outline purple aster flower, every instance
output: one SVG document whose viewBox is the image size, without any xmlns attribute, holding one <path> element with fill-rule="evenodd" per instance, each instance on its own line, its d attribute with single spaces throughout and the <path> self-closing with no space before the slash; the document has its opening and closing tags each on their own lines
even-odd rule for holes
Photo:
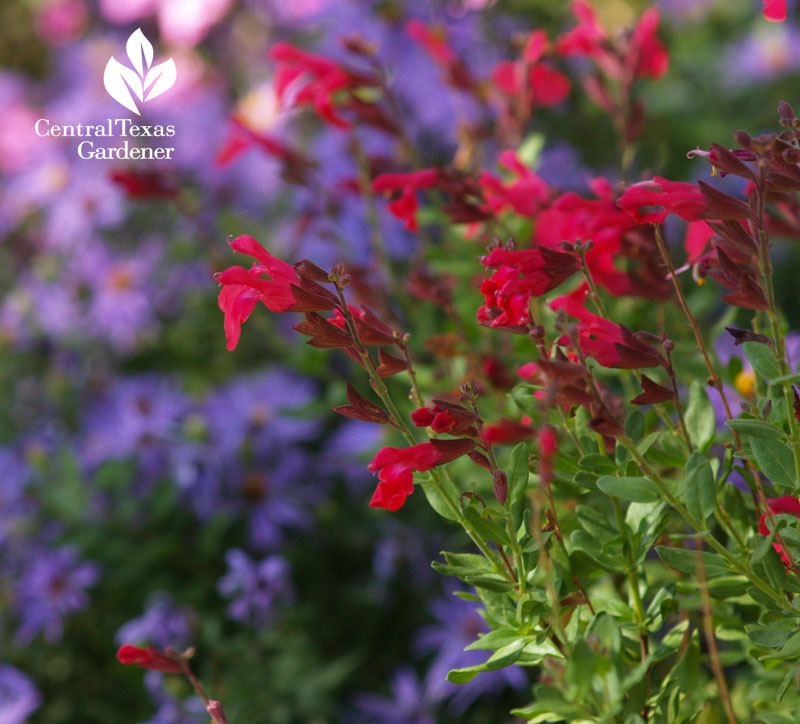
<svg viewBox="0 0 800 724">
<path fill-rule="evenodd" d="M 402 667 L 395 672 L 390 680 L 391 697 L 383 697 L 368 693 L 357 694 L 355 700 L 357 721 L 367 724 L 435 724 L 434 703 L 430 698 L 427 691 L 421 684 L 415 672 L 409 667 Z"/>
<path fill-rule="evenodd" d="M 258 452 L 262 452 L 271 448 L 284 446 L 310 439 L 319 427 L 317 422 L 300 416 L 299 411 L 316 398 L 314 383 L 279 368 L 237 378 L 211 395 L 203 407 L 208 423 L 210 439 L 218 455 L 231 456 L 239 452 L 244 444 Z"/>
<path fill-rule="evenodd" d="M 507 687 L 520 688 L 529 681 L 523 670 L 515 665 L 491 672 L 483 672 L 466 684 L 458 685 L 452 684 L 446 680 L 447 674 L 452 669 L 467 667 L 483 663 L 488 657 L 488 652 L 477 650 L 464 651 L 465 647 L 478 639 L 478 634 L 489 632 L 489 627 L 479 614 L 475 603 L 452 596 L 434 601 L 431 608 L 437 623 L 422 628 L 415 637 L 415 647 L 420 654 L 434 654 L 425 682 L 432 696 L 438 699 L 452 696 L 451 707 L 454 712 L 462 712 L 477 699 L 499 693 Z"/>
<path fill-rule="evenodd" d="M 8 448 L 0 448 L 0 546 L 4 543 L 7 537 L 12 531 L 16 521 L 24 518 L 30 511 L 30 505 L 25 496 L 25 489 L 30 476 L 30 470 L 28 466 L 16 452 Z"/>
<path fill-rule="evenodd" d="M 154 717 L 140 724 L 207 724 L 209 718 L 205 707 L 199 696 L 193 695 L 183 700 L 179 700 L 166 691 L 163 681 L 163 674 L 153 671 L 148 671 L 145 676 L 145 687 L 157 707 Z"/>
<path fill-rule="evenodd" d="M 245 623 L 251 623 L 259 627 L 267 625 L 271 619 L 276 603 L 288 601 L 292 598 L 289 564 L 284 558 L 278 555 L 270 555 L 256 562 L 240 549 L 230 549 L 225 556 L 229 571 L 218 581 L 217 588 L 221 595 L 232 600 L 226 609 L 231 619 Z"/>
<path fill-rule="evenodd" d="M 41 704 L 41 696 L 31 680 L 24 674 L 13 666 L 7 665 L 0 665 L 0 724 L 23 724 L 28 718 Z"/>
<path fill-rule="evenodd" d="M 153 375 L 143 375 L 117 381 L 100 401 L 89 407 L 84 429 L 84 447 L 83 454 L 86 464 L 93 466 L 108 460 L 138 456 L 143 470 L 151 475 L 163 471 L 166 454 L 177 437 L 179 424 L 187 409 L 187 401 L 169 379 Z"/>
<path fill-rule="evenodd" d="M 176 650 L 184 650 L 190 643 L 190 621 L 191 613 L 189 609 L 177 605 L 171 595 L 161 590 L 148 597 L 143 615 L 127 622 L 120 628 L 115 637 L 115 641 L 121 645 L 127 643 L 147 643 L 161 649 L 170 647 Z"/>
<path fill-rule="evenodd" d="M 31 557 L 19 581 L 15 592 L 14 609 L 19 621 L 16 637 L 21 644 L 29 643 L 40 631 L 50 643 L 61 639 L 63 618 L 86 607 L 90 601 L 86 589 L 94 585 L 99 577 L 99 569 L 95 564 L 81 560 L 75 548 L 65 546 L 52 551 L 42 551 Z"/>
<path fill-rule="evenodd" d="M 760 24 L 758 28 L 730 48 L 724 60 L 724 81 L 730 86 L 738 86 L 768 81 L 796 72 L 800 69 L 800 31 L 789 22 Z"/>
</svg>

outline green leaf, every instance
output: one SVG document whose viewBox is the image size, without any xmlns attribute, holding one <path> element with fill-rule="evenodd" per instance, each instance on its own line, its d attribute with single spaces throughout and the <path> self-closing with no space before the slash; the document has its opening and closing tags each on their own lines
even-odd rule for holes
<svg viewBox="0 0 800 724">
<path fill-rule="evenodd" d="M 452 521 L 457 521 L 458 517 L 448 504 L 437 486 L 430 481 L 425 480 L 420 484 L 431 507 L 440 515 L 445 518 Z M 452 500 L 457 500 L 459 493 L 452 484 L 448 480 L 443 478 L 441 481 L 441 485 L 448 489 Z"/>
<path fill-rule="evenodd" d="M 664 546 L 657 546 L 656 550 L 661 559 L 668 565 L 686 574 L 696 574 L 698 551 Z M 704 550 L 702 557 L 706 578 L 710 578 L 731 573 L 727 563 L 722 557 Z"/>
<path fill-rule="evenodd" d="M 513 664 L 520 656 L 523 649 L 530 641 L 530 637 L 521 637 L 499 649 L 484 663 L 468 667 L 451 670 L 447 676 L 447 680 L 456 684 L 463 684 L 469 682 L 480 672 L 497 670 Z"/>
<path fill-rule="evenodd" d="M 511 473 L 508 480 L 509 486 L 509 499 L 514 500 L 516 494 L 526 489 L 529 477 L 529 451 L 527 443 L 521 442 L 514 447 L 511 452 Z"/>
<path fill-rule="evenodd" d="M 692 515 L 703 522 L 715 511 L 717 489 L 714 474 L 707 458 L 698 452 L 694 452 L 687 462 L 684 481 L 686 505 Z"/>
<path fill-rule="evenodd" d="M 776 696 L 778 702 L 781 702 L 791 685 L 795 680 L 799 670 L 796 667 L 789 670 L 778 688 Z"/>
<path fill-rule="evenodd" d="M 755 645 L 770 648 L 777 648 L 783 646 L 790 636 L 788 632 L 750 625 L 745 627 L 748 637 Z"/>
<path fill-rule="evenodd" d="M 780 367 L 775 357 L 772 347 L 766 344 L 755 342 L 745 342 L 743 345 L 744 352 L 748 360 L 757 374 L 764 379 L 771 380 L 779 376 L 781 373 Z"/>
<path fill-rule="evenodd" d="M 509 537 L 505 529 L 493 520 L 489 520 L 482 516 L 476 508 L 472 506 L 467 506 L 462 511 L 464 516 L 473 529 L 481 536 L 487 540 L 496 543 L 504 545 L 510 545 Z"/>
<path fill-rule="evenodd" d="M 597 480 L 597 487 L 607 494 L 631 502 L 656 502 L 659 498 L 659 492 L 657 488 L 649 479 L 642 477 L 626 477 L 604 476 Z"/>
<path fill-rule="evenodd" d="M 497 650 L 521 637 L 517 630 L 510 628 L 504 628 L 489 632 L 465 647 L 465 650 Z"/>
<path fill-rule="evenodd" d="M 751 442 L 752 450 L 758 464 L 764 474 L 771 479 L 773 483 L 787 491 L 794 490 L 796 482 L 793 452 L 788 445 L 780 440 L 753 438 Z"/>
<path fill-rule="evenodd" d="M 606 474 L 612 474 L 616 472 L 616 465 L 608 456 L 597 453 L 593 453 L 582 457 L 579 461 L 580 468 L 591 472 L 597 475 Z"/>
<path fill-rule="evenodd" d="M 699 380 L 693 380 L 690 386 L 689 401 L 685 414 L 685 421 L 687 430 L 691 439 L 697 448 L 702 450 L 713 438 L 716 427 L 716 418 L 713 406 L 706 392 L 705 386 Z"/>
<path fill-rule="evenodd" d="M 730 420 L 725 423 L 730 428 L 737 431 L 746 436 L 765 439 L 777 439 L 786 438 L 784 431 L 769 422 L 753 419 L 739 418 L 741 419 Z"/>
</svg>

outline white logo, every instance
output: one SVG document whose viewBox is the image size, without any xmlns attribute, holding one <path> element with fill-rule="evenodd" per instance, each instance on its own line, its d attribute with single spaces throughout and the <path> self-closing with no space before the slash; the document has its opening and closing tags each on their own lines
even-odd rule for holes
<svg viewBox="0 0 800 724">
<path fill-rule="evenodd" d="M 104 74 L 104 86 L 111 97 L 126 108 L 140 116 L 140 111 L 135 98 L 141 104 L 161 95 L 172 87 L 176 80 L 177 72 L 173 58 L 153 66 L 154 49 L 141 30 L 137 29 L 128 39 L 126 46 L 126 52 L 134 69 L 120 63 L 112 56 L 107 63 Z"/>
</svg>

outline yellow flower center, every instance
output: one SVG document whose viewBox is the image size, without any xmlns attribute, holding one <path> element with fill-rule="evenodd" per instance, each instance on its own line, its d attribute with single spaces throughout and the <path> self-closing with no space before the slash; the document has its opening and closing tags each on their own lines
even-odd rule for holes
<svg viewBox="0 0 800 724">
<path fill-rule="evenodd" d="M 756 387 L 755 382 L 755 375 L 753 370 L 742 370 L 737 376 L 734 382 L 734 385 L 737 391 L 745 398 L 751 398 L 754 396 Z"/>
</svg>

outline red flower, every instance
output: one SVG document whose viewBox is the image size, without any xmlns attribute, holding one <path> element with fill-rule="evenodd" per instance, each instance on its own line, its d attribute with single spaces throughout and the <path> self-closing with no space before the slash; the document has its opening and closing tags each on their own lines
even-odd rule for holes
<svg viewBox="0 0 800 724">
<path fill-rule="evenodd" d="M 714 233 L 713 229 L 704 221 L 697 221 L 688 223 L 687 232 L 684 243 L 687 254 L 687 265 L 695 264 L 706 251 L 708 244 Z"/>
<path fill-rule="evenodd" d="M 117 653 L 117 657 L 120 662 L 125 665 L 137 665 L 146 669 L 169 673 L 182 673 L 183 670 L 180 663 L 166 656 L 165 654 L 151 646 L 145 649 L 128 644 L 121 646 Z"/>
<path fill-rule="evenodd" d="M 337 112 L 334 99 L 336 94 L 342 91 L 377 84 L 373 78 L 346 69 L 328 58 L 310 53 L 284 42 L 279 42 L 272 46 L 269 54 L 271 59 L 277 62 L 274 78 L 275 91 L 280 104 L 286 107 L 311 106 L 322 119 L 339 128 L 348 128 L 350 124 Z"/>
<path fill-rule="evenodd" d="M 123 189 L 129 197 L 137 199 L 149 199 L 158 198 L 169 199 L 177 195 L 178 191 L 173 179 L 164 173 L 154 169 L 140 169 L 128 168 L 126 169 L 117 169 L 111 172 L 110 177 L 112 181 Z"/>
<path fill-rule="evenodd" d="M 786 514 L 792 515 L 796 517 L 800 517 L 800 500 L 791 496 L 783 496 L 768 500 L 769 509 L 773 515 Z M 770 531 L 767 515 L 765 514 L 761 516 L 759 523 L 759 533 L 765 536 L 769 535 Z M 790 560 L 783 551 L 781 545 L 777 543 L 773 543 L 773 547 L 780 555 L 785 565 L 790 566 Z"/>
<path fill-rule="evenodd" d="M 475 425 L 479 418 L 475 412 L 455 403 L 442 400 L 433 400 L 433 407 L 425 407 L 417 409 L 410 417 L 417 427 L 431 427 L 435 433 L 447 433 L 452 435 L 477 437 L 477 429 Z"/>
<path fill-rule="evenodd" d="M 656 35 L 660 19 L 657 9 L 651 8 L 642 15 L 628 42 L 615 45 L 597 18 L 591 5 L 583 0 L 574 0 L 572 7 L 573 13 L 578 21 L 578 25 L 563 35 L 557 42 L 557 50 L 565 56 L 586 56 L 592 58 L 609 77 L 620 78 L 627 74 L 635 78 L 648 77 L 655 79 L 661 78 L 667 72 L 669 61 L 667 51 Z"/>
<path fill-rule="evenodd" d="M 400 196 L 388 204 L 389 211 L 397 218 L 404 222 L 406 229 L 413 232 L 418 231 L 418 223 L 416 215 L 419 208 L 415 193 L 417 191 L 434 187 L 440 178 L 437 169 L 424 169 L 419 171 L 404 173 L 392 173 L 379 175 L 373 182 L 373 192 L 390 194 L 400 192 Z"/>
<path fill-rule="evenodd" d="M 649 283 L 643 283 L 638 274 L 631 273 L 638 267 L 632 267 L 623 272 L 616 267 L 621 256 L 636 256 L 641 267 L 642 250 L 625 243 L 625 236 L 636 229 L 637 224 L 631 217 L 617 207 L 610 184 L 604 179 L 596 179 L 592 181 L 592 188 L 598 198 L 586 199 L 573 192 L 564 193 L 551 206 L 540 214 L 536 227 L 536 243 L 555 250 L 562 241 L 574 242 L 580 239 L 593 241 L 593 246 L 586 254 L 586 260 L 595 281 L 616 296 L 635 293 L 646 297 L 658 290 Z"/>
<path fill-rule="evenodd" d="M 480 261 L 488 268 L 498 268 L 493 275 L 482 282 L 480 290 L 485 298 L 484 304 L 478 311 L 478 322 L 493 327 L 510 327 L 523 326 L 531 322 L 529 307 L 530 298 L 540 296 L 557 287 L 578 270 L 578 263 L 573 255 L 541 247 L 518 251 L 510 251 L 500 248 L 494 250 Z"/>
<path fill-rule="evenodd" d="M 466 66 L 449 45 L 443 31 L 429 26 L 419 20 L 413 19 L 406 24 L 406 32 L 408 36 L 421 45 L 434 61 L 446 71 L 448 82 L 455 87 L 464 90 L 473 90 L 475 84 Z"/>
<path fill-rule="evenodd" d="M 705 218 L 709 205 L 700 187 L 689 183 L 675 182 L 659 177 L 655 177 L 651 180 L 639 182 L 628 187 L 618 202 L 620 207 L 631 215 L 639 223 L 662 223 L 671 212 L 688 221 L 695 221 Z M 661 209 L 642 214 L 642 207 L 658 207 Z"/>
<path fill-rule="evenodd" d="M 492 80 L 497 88 L 506 95 L 513 98 L 524 96 L 528 101 L 529 108 L 536 105 L 548 107 L 563 102 L 569 94 L 571 86 L 568 78 L 540 60 L 547 48 L 548 42 L 546 33 L 540 29 L 531 34 L 524 48 L 522 59 L 517 61 L 505 61 L 496 65 L 492 73 Z"/>
<path fill-rule="evenodd" d="M 669 64 L 669 57 L 665 48 L 657 36 L 657 31 L 659 23 L 659 12 L 655 7 L 651 7 L 643 13 L 634 31 L 632 39 L 632 53 L 636 56 L 635 73 L 636 77 L 649 77 L 656 80 L 662 77 L 667 72 Z"/>
<path fill-rule="evenodd" d="M 549 189 L 546 183 L 535 173 L 521 162 L 515 151 L 507 150 L 501 153 L 499 157 L 499 164 L 516 176 L 516 180 L 509 182 L 505 182 L 487 170 L 483 170 L 480 176 L 479 182 L 485 198 L 492 211 L 496 214 L 508 208 L 523 216 L 534 217 L 549 198 Z"/>
<path fill-rule="evenodd" d="M 240 337 L 241 325 L 248 319 L 259 300 L 273 312 L 287 312 L 296 304 L 291 287 L 300 283 L 293 267 L 269 254 L 252 236 L 243 235 L 230 242 L 234 250 L 254 257 L 258 262 L 249 271 L 240 266 L 232 267 L 215 275 L 216 280 L 223 285 L 218 298 L 219 307 L 225 314 L 225 328 L 228 350 L 234 350 Z M 263 274 L 268 274 L 271 279 L 262 279 Z"/>
<path fill-rule="evenodd" d="M 385 447 L 378 451 L 368 467 L 370 471 L 378 473 L 379 483 L 369 505 L 395 511 L 403 505 L 407 496 L 413 492 L 413 471 L 429 471 L 441 460 L 442 454 L 429 442 L 406 448 L 397 448 Z"/>
<path fill-rule="evenodd" d="M 787 18 L 787 4 L 786 0 L 763 0 L 763 14 L 766 19 L 771 21 L 778 22 L 785 21 Z"/>
<path fill-rule="evenodd" d="M 511 444 L 522 441 L 534 435 L 535 431 L 531 426 L 531 419 L 528 417 L 524 417 L 521 423 L 504 418 L 502 418 L 499 422 L 484 426 L 481 433 L 481 438 L 484 444 L 491 447 L 500 444 Z"/>
<path fill-rule="evenodd" d="M 602 366 L 610 368 L 633 369 L 663 365 L 663 358 L 654 348 L 638 340 L 630 330 L 589 312 L 581 300 L 573 295 L 558 297 L 549 304 L 553 310 L 562 310 L 570 316 L 580 320 L 578 327 L 580 333 L 579 342 L 581 350 L 588 356 L 592 357 Z"/>
</svg>

